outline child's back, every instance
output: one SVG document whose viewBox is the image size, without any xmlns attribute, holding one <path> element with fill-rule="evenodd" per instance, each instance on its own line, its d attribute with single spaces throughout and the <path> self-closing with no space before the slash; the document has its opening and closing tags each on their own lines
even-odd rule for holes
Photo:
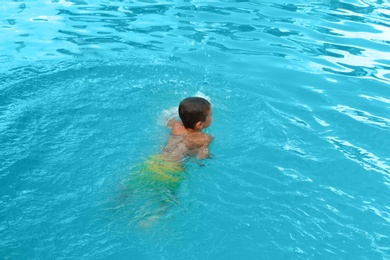
<svg viewBox="0 0 390 260">
<path fill-rule="evenodd" d="M 190 129 L 186 129 L 182 123 L 173 119 L 168 122 L 168 127 L 172 128 L 172 132 L 162 152 L 162 157 L 169 161 L 176 162 L 181 161 L 183 157 L 190 156 L 195 156 L 199 159 L 205 158 L 209 156 L 208 146 L 213 139 L 210 135 L 202 133 L 201 131 L 191 131 Z"/>
</svg>

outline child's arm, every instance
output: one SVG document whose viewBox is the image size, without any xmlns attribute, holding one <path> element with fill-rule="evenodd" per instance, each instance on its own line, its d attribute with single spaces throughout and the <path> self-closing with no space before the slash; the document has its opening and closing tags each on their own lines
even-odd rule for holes
<svg viewBox="0 0 390 260">
<path fill-rule="evenodd" d="M 203 145 L 197 149 L 197 156 L 196 154 L 197 159 L 202 159 L 209 158 L 210 155 L 208 145 L 212 142 L 213 138 L 213 137 L 207 134 L 204 134 L 203 139 Z"/>
</svg>

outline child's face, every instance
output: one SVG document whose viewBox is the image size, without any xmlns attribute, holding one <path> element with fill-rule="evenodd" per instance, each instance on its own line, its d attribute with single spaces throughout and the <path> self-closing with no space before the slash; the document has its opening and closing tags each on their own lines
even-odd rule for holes
<svg viewBox="0 0 390 260">
<path fill-rule="evenodd" d="M 210 107 L 210 109 L 207 116 L 205 121 L 203 122 L 202 123 L 202 128 L 206 128 L 210 126 L 212 121 L 212 110 Z"/>
</svg>

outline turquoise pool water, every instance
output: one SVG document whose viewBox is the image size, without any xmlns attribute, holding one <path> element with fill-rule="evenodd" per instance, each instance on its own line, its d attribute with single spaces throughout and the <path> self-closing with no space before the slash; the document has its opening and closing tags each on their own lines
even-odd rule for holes
<svg viewBox="0 0 390 260">
<path fill-rule="evenodd" d="M 389 57 L 390 7 L 387 1 L 356 0 L 282 1 L 136 1 L 58 0 L 32 1 L 15 0 L 0 2 L 0 259 L 390 259 L 390 61 Z M 133 167 L 149 156 L 159 152 L 170 132 L 163 126 L 164 119 L 171 115 L 182 98 L 193 95 L 205 96 L 212 102 L 214 122 L 207 132 L 216 137 L 210 148 L 215 156 L 201 166 L 193 162 L 187 164 L 188 177 L 181 183 L 177 198 L 180 204 L 170 207 L 166 214 L 149 226 L 140 226 L 137 221 L 142 217 L 143 200 L 122 195 L 121 184 Z"/>
</svg>

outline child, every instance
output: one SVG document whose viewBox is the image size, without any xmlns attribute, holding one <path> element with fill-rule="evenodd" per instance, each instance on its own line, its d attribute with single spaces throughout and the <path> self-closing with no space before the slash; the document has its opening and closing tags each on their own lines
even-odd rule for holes
<svg viewBox="0 0 390 260">
<path fill-rule="evenodd" d="M 169 120 L 167 126 L 172 129 L 172 132 L 162 153 L 162 157 L 169 161 L 179 162 L 184 156 L 196 156 L 196 158 L 201 159 L 207 158 L 209 154 L 208 146 L 213 139 L 210 135 L 202 133 L 202 129 L 208 128 L 212 121 L 212 112 L 210 103 L 206 99 L 198 97 L 190 97 L 183 100 L 180 104 L 178 110 L 181 122 L 173 119 Z"/>
<path fill-rule="evenodd" d="M 155 155 L 150 157 L 143 163 L 139 169 L 132 173 L 131 177 L 126 180 L 125 186 L 138 196 L 143 193 L 143 198 L 139 197 L 143 202 L 142 213 L 136 214 L 141 216 L 140 225 L 145 227 L 150 225 L 166 211 L 167 204 L 173 202 L 179 204 L 175 196 L 181 181 L 185 178 L 186 172 L 183 166 L 183 159 L 190 157 L 195 157 L 198 159 L 203 159 L 209 157 L 209 151 L 208 147 L 214 137 L 201 132 L 202 130 L 210 126 L 212 119 L 212 112 L 210 103 L 205 98 L 195 97 L 188 97 L 181 102 L 178 110 L 181 121 L 173 119 L 168 121 L 167 126 L 172 129 L 170 136 L 161 154 Z M 149 207 L 144 204 L 155 205 L 145 213 L 145 209 Z M 156 201 L 158 205 L 156 208 Z"/>
</svg>

